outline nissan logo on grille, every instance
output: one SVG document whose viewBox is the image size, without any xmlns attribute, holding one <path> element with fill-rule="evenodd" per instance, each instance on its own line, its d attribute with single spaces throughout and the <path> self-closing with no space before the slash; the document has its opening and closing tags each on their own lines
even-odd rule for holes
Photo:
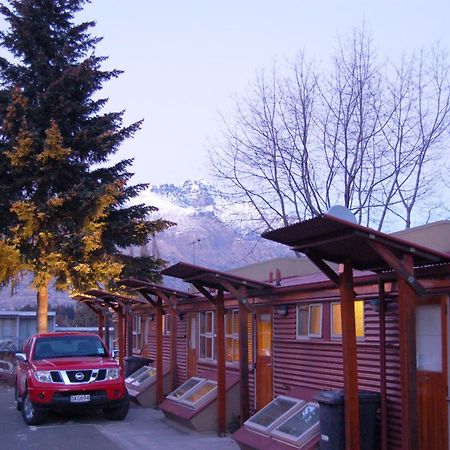
<svg viewBox="0 0 450 450">
<path fill-rule="evenodd" d="M 78 381 L 82 381 L 84 378 L 84 374 L 81 372 L 77 372 L 75 375 L 76 380 Z"/>
</svg>

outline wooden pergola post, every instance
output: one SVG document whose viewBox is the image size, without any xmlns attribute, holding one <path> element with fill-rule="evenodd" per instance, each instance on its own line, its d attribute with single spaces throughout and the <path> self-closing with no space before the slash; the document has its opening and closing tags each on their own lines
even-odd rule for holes
<svg viewBox="0 0 450 450">
<path fill-rule="evenodd" d="M 241 398 L 240 407 L 240 420 L 241 426 L 249 417 L 249 385 L 248 354 L 248 311 L 245 305 L 240 300 L 238 313 L 239 317 L 239 357 L 240 379 L 240 394 Z"/>
<path fill-rule="evenodd" d="M 133 350 L 132 352 L 133 346 L 133 316 L 130 308 L 127 308 L 126 313 L 126 344 L 127 342 L 126 349 L 127 349 L 126 354 L 128 356 L 132 356 Z"/>
<path fill-rule="evenodd" d="M 226 431 L 226 372 L 225 349 L 225 333 L 224 318 L 225 314 L 224 305 L 224 294 L 223 289 L 219 289 L 216 298 L 216 329 L 217 337 L 216 339 L 217 349 L 216 353 L 217 357 L 217 432 L 218 436 L 223 436 Z"/>
<path fill-rule="evenodd" d="M 171 352 L 170 361 L 170 371 L 171 391 L 175 389 L 176 385 L 177 377 L 177 322 L 178 324 L 177 316 L 178 316 L 176 308 L 173 305 L 171 308 L 171 326 L 170 333 L 171 331 L 170 340 L 170 354 Z M 176 299 L 172 298 L 171 304 L 174 305 L 176 304 Z"/>
<path fill-rule="evenodd" d="M 157 299 L 156 314 L 156 401 L 158 405 L 164 400 L 163 385 L 163 332 L 162 321 L 163 317 L 162 300 L 159 296 Z"/>
<path fill-rule="evenodd" d="M 111 350 L 110 347 L 110 335 L 109 328 L 110 324 L 109 319 L 109 313 L 107 309 L 106 309 L 104 313 L 104 340 L 109 350 Z"/>
<path fill-rule="evenodd" d="M 417 396 L 416 346 L 415 315 L 415 294 L 406 281 L 399 277 L 398 282 L 399 323 L 400 339 L 401 390 L 402 408 L 402 448 L 406 450 L 418 450 L 419 446 L 418 431 L 418 422 L 417 409 L 418 405 Z M 412 274 L 414 273 L 413 260 L 412 255 L 406 253 L 403 258 L 403 266 Z"/>
<path fill-rule="evenodd" d="M 119 363 L 123 370 L 124 367 L 125 347 L 124 319 L 123 308 L 119 306 L 117 315 L 118 321 L 118 329 L 119 359 Z"/>
<path fill-rule="evenodd" d="M 359 408 L 358 385 L 356 342 L 355 315 L 354 302 L 353 277 L 352 264 L 348 259 L 343 265 L 343 271 L 339 277 L 339 283 L 341 310 L 344 372 L 344 400 L 345 422 L 345 446 L 346 450 L 360 450 L 360 427 Z"/>
<path fill-rule="evenodd" d="M 98 335 L 102 340 L 104 336 L 103 333 L 103 327 L 104 323 L 103 318 L 103 314 L 101 310 L 97 310 L 96 312 L 98 321 Z"/>
</svg>

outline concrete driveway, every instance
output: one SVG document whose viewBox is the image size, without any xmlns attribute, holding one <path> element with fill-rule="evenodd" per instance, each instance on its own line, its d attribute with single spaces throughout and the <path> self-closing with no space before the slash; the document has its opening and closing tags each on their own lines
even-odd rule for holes
<svg viewBox="0 0 450 450">
<path fill-rule="evenodd" d="M 229 437 L 219 438 L 213 433 L 199 433 L 187 430 L 181 430 L 167 424 L 162 413 L 158 410 L 132 405 L 126 419 L 118 422 L 105 420 L 101 412 L 91 412 L 87 414 L 66 414 L 52 413 L 46 423 L 38 427 L 28 426 L 24 423 L 20 412 L 16 410 L 14 402 L 14 389 L 0 387 L 0 422 L 1 426 L 0 447 L 10 450 L 28 450 L 32 449 L 53 450 L 135 450 L 139 449 L 190 450 L 223 450 L 238 449 L 237 444 Z"/>
</svg>

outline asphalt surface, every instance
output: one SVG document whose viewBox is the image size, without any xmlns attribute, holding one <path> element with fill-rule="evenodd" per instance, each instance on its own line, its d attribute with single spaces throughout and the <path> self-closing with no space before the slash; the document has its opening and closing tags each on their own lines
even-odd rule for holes
<svg viewBox="0 0 450 450">
<path fill-rule="evenodd" d="M 29 426 L 24 423 L 20 412 L 16 410 L 14 400 L 14 389 L 0 387 L 0 448 L 6 450 L 27 450 L 31 449 L 46 450 L 135 450 L 140 449 L 191 450 L 235 450 L 239 448 L 235 442 L 229 437 L 217 437 L 215 433 L 199 433 L 174 427 L 167 423 L 163 414 L 159 410 L 132 405 L 128 415 L 123 421 L 109 421 L 105 419 L 100 411 L 74 414 L 51 413 L 45 424 L 38 426 Z"/>
</svg>

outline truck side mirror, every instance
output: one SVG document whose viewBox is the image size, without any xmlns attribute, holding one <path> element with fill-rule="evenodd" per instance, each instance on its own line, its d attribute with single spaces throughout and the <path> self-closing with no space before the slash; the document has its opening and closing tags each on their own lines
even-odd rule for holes
<svg viewBox="0 0 450 450">
<path fill-rule="evenodd" d="M 27 358 L 25 353 L 17 352 L 19 353 L 15 353 L 15 356 L 17 360 L 23 362 L 27 362 Z"/>
</svg>

